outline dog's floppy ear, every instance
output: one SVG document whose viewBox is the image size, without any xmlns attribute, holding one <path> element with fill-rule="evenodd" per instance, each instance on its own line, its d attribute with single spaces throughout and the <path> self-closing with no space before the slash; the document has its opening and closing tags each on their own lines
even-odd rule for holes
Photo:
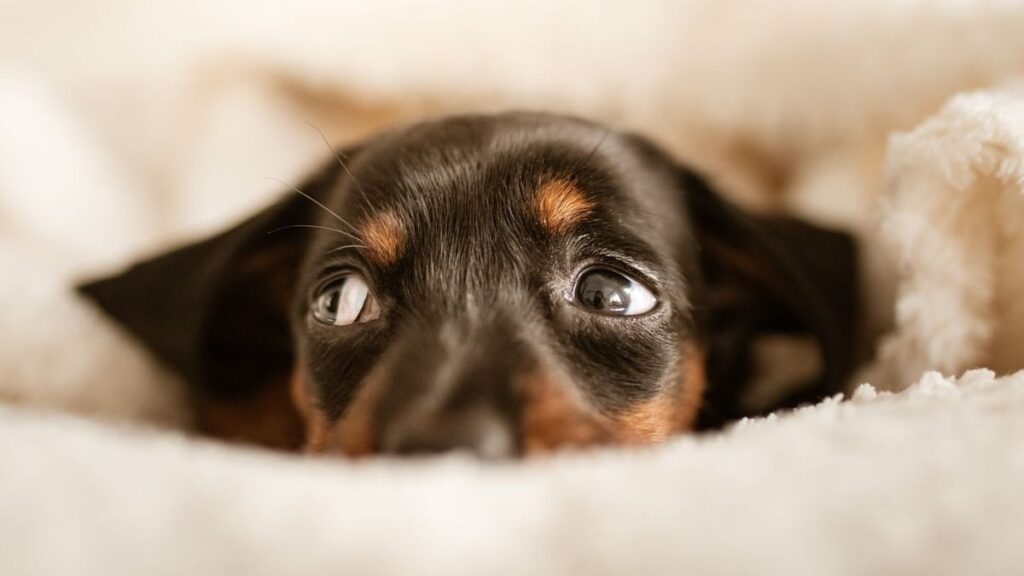
<svg viewBox="0 0 1024 576">
<path fill-rule="evenodd" d="M 699 252 L 698 258 L 703 278 L 703 301 L 698 303 L 707 351 L 708 391 L 701 426 L 716 426 L 735 418 L 793 406 L 839 392 L 854 366 L 858 301 L 855 245 L 851 237 L 788 217 L 755 215 L 739 209 L 711 189 L 703 179 L 684 169 L 678 170 Z M 754 388 L 766 385 L 760 377 L 791 371 L 793 363 L 808 362 L 808 349 L 814 357 L 809 370 L 790 376 L 795 382 L 773 382 L 766 401 L 764 391 Z M 780 350 L 780 342 L 806 351 L 800 358 L 777 358 L 774 366 L 767 366 L 766 349 Z"/>
<path fill-rule="evenodd" d="M 297 194 L 290 194 L 275 204 L 219 235 L 143 261 L 117 275 L 80 285 L 78 290 L 128 330 L 158 358 L 186 379 L 196 404 L 200 427 L 217 435 L 285 447 L 301 444 L 301 430 L 289 398 L 288 384 L 293 368 L 293 349 L 288 314 L 293 288 L 310 233 L 302 230 L 276 230 L 287 226 L 311 224 L 316 220 L 315 204 Z M 325 198 L 335 181 L 336 171 L 333 165 L 299 187 L 312 198 Z"/>
</svg>

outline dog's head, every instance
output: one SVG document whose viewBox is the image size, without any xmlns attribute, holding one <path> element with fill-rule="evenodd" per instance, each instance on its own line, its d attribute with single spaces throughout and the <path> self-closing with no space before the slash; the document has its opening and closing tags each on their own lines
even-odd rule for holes
<svg viewBox="0 0 1024 576">
<path fill-rule="evenodd" d="M 697 426 L 714 425 L 744 413 L 741 400 L 756 366 L 756 342 L 766 335 L 799 335 L 812 339 L 822 367 L 777 405 L 836 391 L 849 369 L 853 295 L 853 246 L 846 237 L 786 219 L 753 217 L 724 202 L 695 175 L 643 140 L 579 120 L 536 114 L 448 118 L 387 133 L 348 150 L 278 203 L 223 234 L 142 263 L 120 275 L 83 286 L 82 290 L 193 384 L 200 423 L 209 432 L 273 445 L 352 454 L 434 452 L 463 447 L 485 456 L 540 453 L 562 446 L 651 442 Z"/>
</svg>

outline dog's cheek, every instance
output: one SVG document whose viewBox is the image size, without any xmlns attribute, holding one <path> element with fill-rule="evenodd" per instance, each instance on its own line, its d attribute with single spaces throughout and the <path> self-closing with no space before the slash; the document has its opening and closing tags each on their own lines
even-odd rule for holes
<svg viewBox="0 0 1024 576">
<path fill-rule="evenodd" d="M 290 385 L 291 399 L 303 422 L 304 434 L 303 450 L 308 453 L 318 453 L 326 450 L 328 427 L 326 415 L 318 407 L 310 389 L 308 379 L 301 370 L 295 370 Z"/>
<path fill-rule="evenodd" d="M 340 416 L 333 421 L 318 407 L 312 407 L 307 422 L 307 443 L 306 448 L 309 453 L 345 455 L 351 457 L 363 457 L 379 452 L 377 407 L 385 387 L 386 375 L 378 368 L 372 371 L 355 386 L 351 399 Z"/>
<path fill-rule="evenodd" d="M 340 332 L 328 331 L 306 339 L 299 369 L 292 384 L 294 402 L 304 416 L 307 452 L 345 454 L 360 456 L 376 451 L 375 416 L 376 404 L 386 375 L 381 374 L 383 364 L 379 361 L 384 339 L 380 334 L 345 335 Z"/>
<path fill-rule="evenodd" d="M 363 382 L 342 418 L 329 431 L 329 449 L 333 452 L 339 452 L 351 457 L 360 457 L 370 455 L 378 451 L 378 424 L 376 416 L 377 408 L 384 386 L 384 378 L 375 371 Z"/>
<path fill-rule="evenodd" d="M 523 453 L 528 456 L 541 455 L 565 448 L 615 444 L 622 445 L 648 444 L 667 440 L 672 434 L 692 430 L 700 408 L 706 384 L 703 353 L 695 344 L 687 343 L 682 346 L 674 371 L 656 394 L 619 411 L 612 415 L 605 415 L 595 408 L 573 385 L 549 371 L 539 371 L 524 379 L 522 388 L 525 400 L 521 427 Z"/>
<path fill-rule="evenodd" d="M 615 413 L 653 399 L 664 388 L 663 383 L 676 372 L 675 362 L 678 357 L 678 345 L 670 331 L 655 328 L 624 331 L 616 327 L 609 327 L 607 322 L 591 324 L 586 330 L 579 329 L 571 337 L 564 349 L 568 351 L 564 359 L 587 396 L 596 403 L 598 411 L 604 413 Z"/>
<path fill-rule="evenodd" d="M 658 442 L 666 439 L 672 434 L 692 430 L 701 406 L 706 384 L 703 352 L 695 344 L 689 343 L 682 347 L 675 374 L 666 382 L 661 391 L 652 398 L 622 411 L 615 419 L 620 436 L 631 438 L 639 442 Z"/>
<path fill-rule="evenodd" d="M 567 446 L 578 447 L 609 443 L 614 440 L 614 432 L 610 421 L 588 410 L 583 400 L 569 383 L 565 382 L 550 372 L 542 370 L 525 377 L 522 381 L 524 402 L 521 420 L 521 444 L 524 455 L 531 456 L 542 455 Z"/>
</svg>

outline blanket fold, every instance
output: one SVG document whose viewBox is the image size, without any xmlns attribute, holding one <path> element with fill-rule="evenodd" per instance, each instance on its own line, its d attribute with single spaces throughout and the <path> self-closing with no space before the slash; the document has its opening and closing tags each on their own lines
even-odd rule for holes
<svg viewBox="0 0 1024 576">
<path fill-rule="evenodd" d="M 886 175 L 888 191 L 884 201 L 882 230 L 896 254 L 901 272 L 894 330 L 881 341 L 877 362 L 862 376 L 868 381 L 894 389 L 930 368 L 953 374 L 975 366 L 988 366 L 1003 372 L 1024 367 L 1024 304 L 1018 296 L 1024 292 L 1024 156 L 1024 88 L 1019 84 L 1002 89 L 961 95 L 952 99 L 940 112 L 914 130 L 893 136 L 890 142 Z"/>
</svg>

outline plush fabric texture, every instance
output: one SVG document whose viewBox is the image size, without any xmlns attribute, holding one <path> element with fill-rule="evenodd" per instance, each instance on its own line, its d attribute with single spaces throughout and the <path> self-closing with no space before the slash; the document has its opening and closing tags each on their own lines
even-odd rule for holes
<svg viewBox="0 0 1024 576">
<path fill-rule="evenodd" d="M 1023 568 L 1024 374 L 1024 300 L 1024 88 L 1004 81 L 1024 72 L 1024 4 L 999 0 L 809 1 L 558 2 L 386 1 L 169 2 L 39 0 L 0 5 L 0 476 L 0 574 L 353 574 L 725 574 L 773 572 L 800 574 L 1020 574 Z M 863 244 L 866 363 L 848 398 L 644 450 L 604 450 L 523 463 L 485 465 L 455 456 L 429 461 L 323 462 L 202 441 L 186 436 L 188 412 L 180 382 L 69 288 L 74 281 L 222 227 L 272 199 L 331 153 L 321 137 L 342 144 L 389 125 L 439 113 L 533 107 L 580 114 L 650 135 L 705 172 L 725 191 L 748 206 L 784 210 L 852 230 Z"/>
<path fill-rule="evenodd" d="M 957 381 L 931 373 L 902 395 L 883 395 L 864 385 L 849 402 L 830 401 L 789 415 L 744 423 L 717 437 L 678 439 L 650 450 L 608 451 L 509 465 L 486 465 L 453 456 L 430 462 L 379 461 L 354 464 L 248 451 L 127 428 L 113 428 L 65 416 L 44 416 L 0 408 L 0 456 L 6 464 L 0 482 L 2 560 L 5 574 L 380 574 L 830 574 L 1019 574 L 1024 558 L 1019 538 L 1024 522 L 1024 443 L 1024 373 L 996 380 L 989 371 L 972 371 Z"/>
<path fill-rule="evenodd" d="M 1019 369 L 1024 358 L 1021 343 L 1024 336 L 1024 303 L 1019 297 L 1024 284 L 1024 138 L 1024 86 L 1019 83 L 1001 90 L 960 95 L 952 99 L 939 113 L 909 133 L 894 135 L 890 142 L 886 174 L 889 193 L 885 200 L 883 231 L 897 252 L 902 273 L 896 308 L 896 328 L 881 342 L 878 364 L 864 378 L 897 386 L 928 368 L 953 373 L 981 364 L 1002 371 Z"/>
</svg>

